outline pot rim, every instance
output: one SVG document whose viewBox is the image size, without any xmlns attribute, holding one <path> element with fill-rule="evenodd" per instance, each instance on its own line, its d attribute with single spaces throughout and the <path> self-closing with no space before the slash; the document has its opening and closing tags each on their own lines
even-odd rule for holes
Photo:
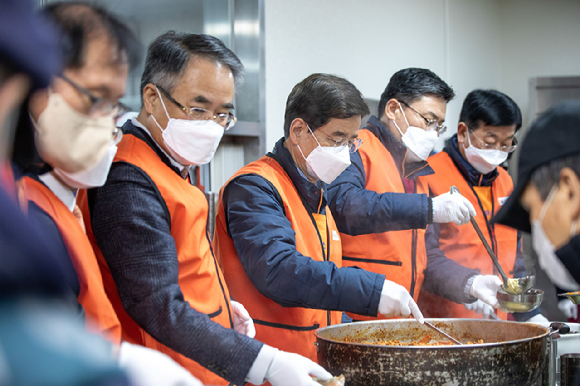
<svg viewBox="0 0 580 386">
<path fill-rule="evenodd" d="M 345 326 L 354 325 L 368 325 L 386 323 L 398 323 L 406 321 L 410 321 L 413 319 L 391 319 L 367 321 L 338 324 L 319 328 L 313 332 L 317 340 L 325 341 L 330 343 L 364 347 L 371 347 L 385 349 L 403 349 L 424 350 L 441 349 L 450 350 L 481 347 L 490 348 L 497 346 L 503 346 L 507 344 L 517 344 L 538 339 L 542 339 L 548 336 L 550 329 L 535 323 L 531 323 L 510 321 L 503 321 L 475 319 L 445 318 L 427 318 L 426 320 L 432 323 L 437 322 L 474 321 L 489 323 L 494 323 L 503 324 L 507 323 L 520 325 L 523 324 L 531 325 L 543 329 L 543 333 L 537 336 L 528 338 L 500 342 L 476 344 L 426 346 L 395 346 L 371 344 L 349 342 L 345 342 L 319 336 L 319 332 Z"/>
</svg>

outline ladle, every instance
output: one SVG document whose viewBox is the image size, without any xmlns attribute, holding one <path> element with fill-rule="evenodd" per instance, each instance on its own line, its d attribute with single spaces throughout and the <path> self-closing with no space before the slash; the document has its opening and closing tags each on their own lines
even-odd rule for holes
<svg viewBox="0 0 580 386">
<path fill-rule="evenodd" d="M 503 281 L 502 289 L 506 292 L 513 295 L 519 295 L 529 290 L 535 283 L 535 276 L 528 276 L 521 278 L 508 279 L 497 258 L 497 257 L 488 243 L 474 217 L 471 217 L 470 221 L 492 260 Z M 453 185 L 450 190 L 450 194 L 459 193 L 459 190 Z"/>
</svg>

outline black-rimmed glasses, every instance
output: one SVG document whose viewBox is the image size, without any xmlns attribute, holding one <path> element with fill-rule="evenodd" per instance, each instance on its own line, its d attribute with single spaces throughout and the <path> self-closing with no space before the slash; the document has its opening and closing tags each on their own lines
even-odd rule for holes
<svg viewBox="0 0 580 386">
<path fill-rule="evenodd" d="M 184 111 L 190 120 L 205 120 L 208 115 L 209 110 L 203 108 L 197 107 L 193 107 L 189 108 L 184 106 L 178 102 L 166 91 L 160 86 L 156 85 L 163 95 L 183 111 Z M 214 114 L 212 120 L 224 128 L 224 130 L 228 130 L 236 124 L 237 118 L 230 112 L 228 113 L 222 113 Z"/>
<path fill-rule="evenodd" d="M 73 81 L 63 74 L 57 75 L 57 76 L 65 81 L 78 91 L 88 97 L 91 103 L 91 106 L 87 115 L 96 116 L 106 116 L 112 114 L 116 117 L 118 117 L 132 110 L 131 108 L 120 102 L 101 97 L 96 97 L 86 88 Z"/>
<path fill-rule="evenodd" d="M 429 119 L 425 117 L 420 113 L 404 101 L 398 101 L 407 107 L 408 108 L 412 110 L 422 118 L 426 123 L 426 128 L 428 131 L 435 130 L 439 136 L 444 133 L 445 133 L 447 129 L 446 125 L 442 124 L 439 124 L 437 120 L 431 119 Z"/>
</svg>

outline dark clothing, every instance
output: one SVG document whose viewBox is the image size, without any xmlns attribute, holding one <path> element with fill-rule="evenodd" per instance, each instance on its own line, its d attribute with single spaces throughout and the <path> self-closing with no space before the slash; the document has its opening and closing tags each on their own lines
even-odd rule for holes
<svg viewBox="0 0 580 386">
<path fill-rule="evenodd" d="M 366 189 L 366 176 L 360 155 L 356 152 L 351 154 L 351 164 L 329 187 L 329 205 L 340 231 L 353 236 L 372 233 L 380 233 L 388 231 L 414 229 L 427 227 L 425 235 L 425 247 L 427 251 L 427 263 L 423 288 L 448 299 L 460 303 L 474 302 L 466 290 L 467 281 L 478 272 L 462 266 L 447 258 L 439 248 L 438 235 L 432 223 L 432 200 L 424 194 L 415 194 L 386 192 L 381 194 Z M 394 159 L 402 179 L 413 181 L 418 177 L 434 173 L 431 167 L 423 161 L 404 166 L 407 150 L 406 146 L 395 139 L 378 118 L 372 115 L 365 128 L 378 137 Z"/>
<path fill-rule="evenodd" d="M 387 192 L 382 194 L 366 189 L 366 174 L 359 152 L 351 153 L 351 165 L 334 181 L 328 187 L 329 206 L 335 218 L 339 231 L 352 236 L 390 231 L 426 228 L 428 224 L 432 223 L 432 205 L 431 200 L 426 194 L 412 194 Z M 404 162 L 407 149 L 403 144 L 396 140 L 384 125 L 376 117 L 371 116 L 365 129 L 370 131 L 379 138 L 386 148 L 392 155 L 402 179 L 413 180 L 417 177 L 434 173 L 425 161 L 413 164 L 405 169 Z"/>
<path fill-rule="evenodd" d="M 229 234 L 232 238 L 238 255 L 247 275 L 261 294 L 283 306 L 347 311 L 359 314 L 376 316 L 385 276 L 350 267 L 338 268 L 334 263 L 326 261 L 315 261 L 311 257 L 302 255 L 296 248 L 295 231 L 285 214 L 283 204 L 276 189 L 266 178 L 253 174 L 247 174 L 236 178 L 226 185 L 223 195 L 223 200 Z M 266 155 L 275 159 L 289 176 L 298 192 L 306 209 L 310 213 L 326 214 L 326 184 L 320 181 L 315 185 L 308 181 L 297 168 L 289 152 L 284 146 L 284 137 L 276 143 L 272 153 Z"/>
<path fill-rule="evenodd" d="M 158 341 L 236 384 L 244 384 L 246 376 L 263 344 L 213 322 L 207 315 L 192 308 L 184 299 L 178 280 L 178 258 L 166 208 L 152 180 L 138 168 L 126 162 L 114 162 L 104 187 L 89 190 L 88 195 L 93 233 L 111 272 L 124 308 L 134 321 Z M 122 129 L 147 143 L 168 166 L 181 176 L 180 171 L 172 165 L 149 135 L 127 121 Z"/>
<path fill-rule="evenodd" d="M 576 282 L 580 283 L 580 235 L 576 235 L 564 246 L 556 251 L 557 257 L 561 260 L 565 267 L 570 273 Z M 566 290 L 561 292 L 567 292 Z"/>
</svg>

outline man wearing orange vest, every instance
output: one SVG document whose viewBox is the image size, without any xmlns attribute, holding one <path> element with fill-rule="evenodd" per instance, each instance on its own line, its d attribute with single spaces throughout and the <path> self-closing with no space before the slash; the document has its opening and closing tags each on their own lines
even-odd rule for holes
<svg viewBox="0 0 580 386">
<path fill-rule="evenodd" d="M 18 149 L 23 150 L 27 141 L 31 152 L 38 151 L 37 158 L 25 160 L 26 153 L 15 154 L 24 175 L 17 181 L 19 200 L 24 211 L 54 239 L 58 241 L 63 253 L 68 254 L 78 280 L 71 290 L 77 296 L 80 312 L 84 314 L 88 330 L 101 334 L 112 342 L 120 363 L 136 385 L 176 384 L 199 385 L 198 381 L 171 359 L 157 352 L 121 341 L 121 325 L 106 293 L 96 257 L 85 231 L 76 199 L 78 189 L 100 186 L 105 182 L 121 134 L 114 124 L 114 118 L 119 111 L 118 99 L 123 95 L 130 65 L 135 65 L 139 53 L 137 40 L 127 27 L 102 8 L 81 4 L 57 3 L 47 7 L 43 13 L 60 28 L 65 41 L 60 47 L 65 61 L 62 72 L 54 77 L 48 89 L 41 90 L 31 95 L 28 106 L 24 106 L 20 119 L 17 139 Z M 27 133 L 34 135 L 34 139 L 25 137 Z"/>
<path fill-rule="evenodd" d="M 357 267 L 384 274 L 386 278 L 405 287 L 416 300 L 422 285 L 438 284 L 437 293 L 457 303 L 470 303 L 480 299 L 493 306 L 497 306 L 496 291 L 502 283 L 497 276 L 482 276 L 476 271 L 462 266 L 440 254 L 428 254 L 429 249 L 437 248 L 431 223 L 445 223 L 466 224 L 476 214 L 472 204 L 460 194 L 445 193 L 430 198 L 427 185 L 418 177 L 433 174 L 433 170 L 426 161 L 441 133 L 446 129 L 444 125 L 447 104 L 454 96 L 453 89 L 428 69 L 408 68 L 399 71 L 392 76 L 380 99 L 378 117 L 371 116 L 365 128 L 358 132 L 363 144 L 357 153 L 351 154 L 351 165 L 329 187 L 329 205 L 341 233 L 343 249 L 343 265 Z M 372 319 L 363 315 L 349 314 L 355 320 Z"/>
<path fill-rule="evenodd" d="M 522 122 L 520 109 L 514 101 L 503 93 L 493 90 L 474 90 L 468 94 L 463 103 L 456 135 L 449 139 L 444 151 L 430 157 L 428 161 L 435 174 L 421 177 L 422 182 L 427 183 L 431 192 L 436 196 L 450 191 L 451 186 L 456 186 L 463 196 L 470 200 L 477 212 L 476 221 L 509 277 L 521 277 L 526 276 L 521 246 L 521 238 L 517 230 L 498 224 L 490 224 L 491 218 L 501 207 L 513 190 L 512 178 L 501 165 L 506 161 L 508 156 L 516 147 L 515 135 Z M 441 250 L 449 258 L 466 267 L 474 269 L 485 275 L 497 274 L 492 262 L 483 244 L 472 226 L 459 227 L 452 223 L 432 225 Z M 423 289 L 420 293 L 419 303 L 427 316 L 442 318 L 477 318 L 479 314 L 489 315 L 494 309 L 481 301 L 465 305 L 454 303 Z M 515 320 L 547 321 L 537 309 L 528 313 L 513 313 Z M 508 316 L 504 313 L 498 313 L 504 320 Z"/>
<path fill-rule="evenodd" d="M 356 152 L 362 141 L 356 137 L 362 116 L 368 114 L 368 108 L 357 88 L 345 79 L 325 74 L 312 74 L 294 87 L 287 100 L 283 137 L 276 144 L 272 152 L 239 170 L 221 190 L 218 204 L 214 244 L 227 283 L 233 297 L 245 303 L 256 324 L 257 338 L 276 347 L 301 354 L 317 360 L 313 331 L 320 327 L 341 323 L 341 311 L 349 311 L 367 315 L 406 316 L 412 314 L 421 321 L 422 315 L 405 288 L 385 280 L 384 275 L 351 268 L 342 268 L 341 239 L 326 202 L 326 185 L 334 180 L 350 163 L 350 153 Z"/>
<path fill-rule="evenodd" d="M 206 384 L 219 385 L 270 382 L 273 386 L 292 385 L 315 386 L 310 374 L 328 380 L 332 376 L 321 367 L 304 357 L 281 351 L 251 338 L 255 333 L 252 321 L 242 305 L 231 300 L 228 289 L 214 254 L 207 230 L 208 202 L 189 174 L 191 166 L 206 164 L 211 160 L 224 132 L 235 124 L 236 120 L 232 112 L 235 86 L 241 79 L 242 65 L 237 56 L 218 39 L 209 35 L 176 33 L 171 31 L 156 38 L 149 47 L 141 83 L 142 108 L 138 116 L 123 125 L 124 133 L 107 181 L 103 187 L 88 191 L 86 218 L 91 215 L 86 229 L 94 235 L 93 241 L 103 272 L 106 289 L 121 320 L 124 338 L 168 354 Z"/>
</svg>

